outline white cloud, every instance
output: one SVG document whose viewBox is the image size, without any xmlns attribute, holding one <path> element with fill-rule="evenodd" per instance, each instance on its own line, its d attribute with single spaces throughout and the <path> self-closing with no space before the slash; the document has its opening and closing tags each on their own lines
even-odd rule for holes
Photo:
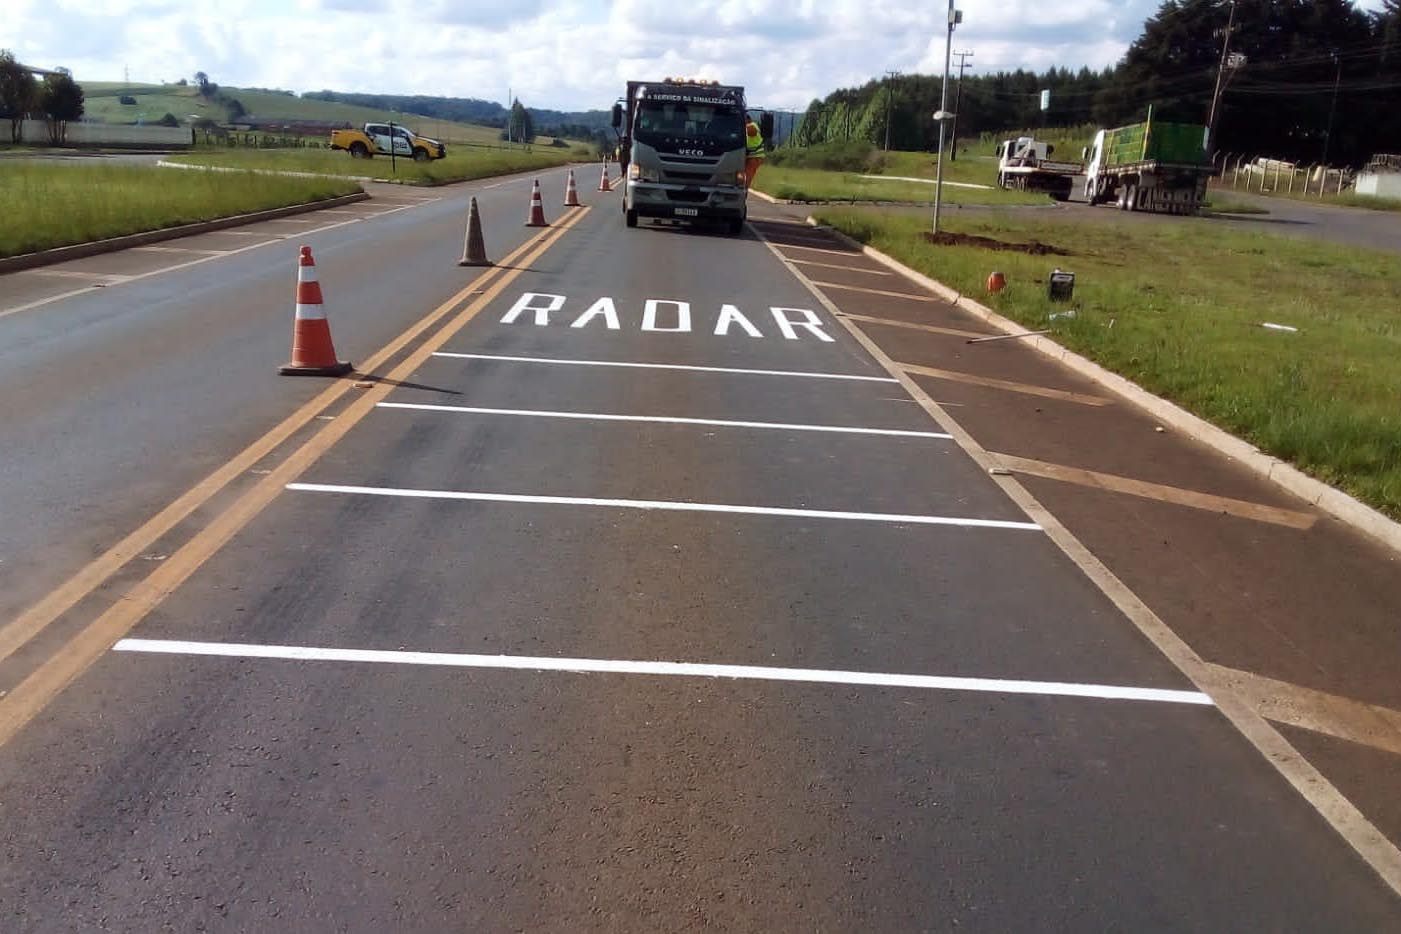
<svg viewBox="0 0 1401 934">
<path fill-rule="evenodd" d="M 4 0 L 7 40 L 21 61 L 44 67 L 69 66 L 80 80 L 120 80 L 126 67 L 134 80 L 172 81 L 201 69 L 225 85 L 433 94 L 505 100 L 508 86 L 528 104 L 559 109 L 605 109 L 621 92 L 623 80 L 685 73 L 745 84 L 754 103 L 775 108 L 799 107 L 837 87 L 862 83 L 890 69 L 935 73 L 943 67 L 943 4 L 900 0 L 312 0 L 240 0 L 211 7 L 178 0 Z M 1027 0 L 958 0 L 966 18 L 954 37 L 955 48 L 973 48 L 975 70 L 1112 65 L 1156 8 L 1158 0 L 1086 0 L 1078 5 Z"/>
</svg>

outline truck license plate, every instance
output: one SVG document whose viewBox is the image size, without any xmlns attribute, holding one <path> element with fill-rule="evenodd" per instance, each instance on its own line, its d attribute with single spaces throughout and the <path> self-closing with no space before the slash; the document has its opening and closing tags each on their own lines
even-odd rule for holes
<svg viewBox="0 0 1401 934">
<path fill-rule="evenodd" d="M 679 207 L 674 209 L 675 216 L 692 217 L 697 217 L 699 212 L 697 208 L 683 208 Z"/>
</svg>

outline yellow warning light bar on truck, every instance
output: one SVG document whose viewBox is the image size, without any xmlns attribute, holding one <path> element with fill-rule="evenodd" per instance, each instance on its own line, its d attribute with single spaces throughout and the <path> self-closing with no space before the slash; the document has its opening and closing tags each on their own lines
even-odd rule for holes
<svg viewBox="0 0 1401 934">
<path fill-rule="evenodd" d="M 719 80 L 692 79 L 681 77 L 666 77 L 663 81 L 664 84 L 689 85 L 692 86 L 719 86 Z"/>
</svg>

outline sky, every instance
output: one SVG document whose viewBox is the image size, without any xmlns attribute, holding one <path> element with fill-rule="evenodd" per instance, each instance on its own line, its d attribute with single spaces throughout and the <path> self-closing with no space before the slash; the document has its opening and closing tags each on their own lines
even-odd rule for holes
<svg viewBox="0 0 1401 934">
<path fill-rule="evenodd" d="M 943 68 L 945 5 L 925 0 L 664 0 L 226 0 L 216 3 L 187 0 L 1 0 L 0 48 L 10 48 L 21 62 L 36 67 L 68 66 L 77 80 L 105 80 L 172 81 L 204 70 L 213 81 L 231 86 L 458 96 L 505 102 L 512 91 L 528 106 L 567 110 L 606 109 L 622 92 L 623 81 L 685 75 L 743 84 L 752 107 L 800 109 L 838 87 L 858 85 L 887 71 L 938 73 Z M 971 73 L 1027 68 L 1107 66 L 1119 60 L 1159 0 L 957 0 L 965 19 L 954 35 L 954 50 L 972 50 Z M 1381 0 L 1364 0 L 1362 8 L 1378 8 Z"/>
</svg>

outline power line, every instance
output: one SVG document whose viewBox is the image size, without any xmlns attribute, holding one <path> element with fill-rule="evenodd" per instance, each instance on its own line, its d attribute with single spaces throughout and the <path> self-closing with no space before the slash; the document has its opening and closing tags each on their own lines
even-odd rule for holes
<svg viewBox="0 0 1401 934">
<path fill-rule="evenodd" d="M 891 116 L 892 112 L 894 88 L 893 87 L 893 80 L 902 74 L 898 71 L 891 70 L 885 72 L 887 87 L 887 101 L 885 127 L 885 141 L 884 150 L 888 153 L 890 146 Z"/>
<path fill-rule="evenodd" d="M 959 69 L 955 102 L 951 127 L 951 134 L 952 144 L 950 148 L 950 161 L 955 161 L 957 152 L 957 134 L 958 116 L 961 111 L 961 105 L 963 86 L 963 76 L 967 60 L 973 57 L 974 53 L 970 49 L 951 53 L 955 57 L 959 58 Z"/>
</svg>

